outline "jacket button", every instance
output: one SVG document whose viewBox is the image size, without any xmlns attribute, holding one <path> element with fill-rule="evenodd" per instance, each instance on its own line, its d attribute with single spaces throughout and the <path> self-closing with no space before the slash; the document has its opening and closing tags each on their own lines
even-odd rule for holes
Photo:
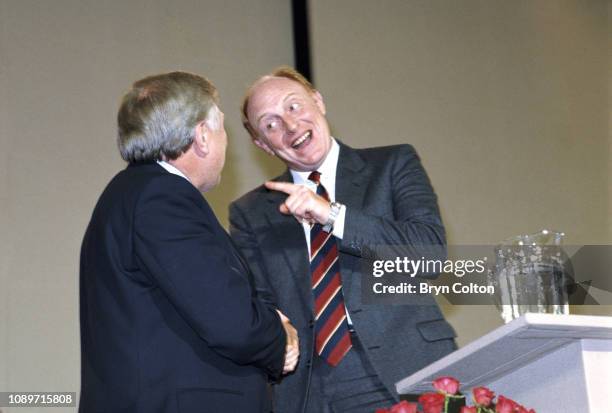
<svg viewBox="0 0 612 413">
<path fill-rule="evenodd" d="M 309 325 L 308 323 L 309 328 L 313 328 L 314 326 L 314 320 L 312 319 L 310 320 L 309 321 Z"/>
</svg>

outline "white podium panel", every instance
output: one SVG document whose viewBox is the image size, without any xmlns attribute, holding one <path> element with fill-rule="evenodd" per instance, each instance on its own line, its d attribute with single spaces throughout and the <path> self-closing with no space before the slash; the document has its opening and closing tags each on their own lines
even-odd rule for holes
<svg viewBox="0 0 612 413">
<path fill-rule="evenodd" d="M 612 321 L 612 317 L 580 316 L 575 315 L 527 314 L 499 328 L 397 383 L 396 388 L 400 394 L 412 394 L 432 391 L 432 381 L 439 376 L 453 376 L 461 382 L 461 390 L 466 396 L 473 387 L 487 386 L 497 394 L 502 394 L 540 413 L 588 412 L 597 413 L 612 412 Z"/>
</svg>

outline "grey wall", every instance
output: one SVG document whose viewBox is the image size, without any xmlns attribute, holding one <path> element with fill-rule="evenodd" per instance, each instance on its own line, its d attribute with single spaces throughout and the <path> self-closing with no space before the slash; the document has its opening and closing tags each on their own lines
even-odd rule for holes
<svg viewBox="0 0 612 413">
<path fill-rule="evenodd" d="M 79 391 L 78 298 L 78 256 L 81 238 L 96 200 L 109 179 L 124 166 L 115 146 L 115 118 L 119 98 L 132 82 L 146 75 L 176 69 L 192 71 L 208 76 L 219 87 L 230 140 L 227 168 L 223 176 L 223 190 L 209 194 L 215 209 L 225 222 L 227 201 L 248 189 L 242 175 L 262 182 L 269 167 L 256 166 L 261 158 L 242 134 L 238 106 L 245 87 L 256 75 L 278 64 L 292 62 L 291 17 L 289 3 L 283 0 L 164 1 L 30 0 L 0 0 L 0 209 L 0 390 L 25 391 Z"/>
<path fill-rule="evenodd" d="M 612 241 L 611 145 L 612 60 L 610 34 L 612 5 L 604 0 L 481 0 L 380 0 L 310 0 L 315 81 L 325 98 L 335 134 L 356 147 L 408 142 L 417 148 L 437 190 L 451 243 L 489 243 L 519 233 L 550 227 L 566 230 L 569 243 Z M 220 187 L 207 195 L 224 224 L 227 202 L 282 169 L 278 162 L 256 151 L 241 128 L 237 108 L 246 84 L 278 64 L 292 62 L 289 1 L 277 0 L 169 1 L 0 0 L 0 319 L 0 390 L 78 390 L 79 369 L 77 286 L 79 244 L 91 211 L 104 185 L 123 165 L 114 146 L 116 102 L 131 82 L 147 74 L 178 68 L 208 75 L 220 89 L 230 137 L 227 166 Z M 464 343 L 499 324 L 499 317 L 490 308 L 450 308 L 445 309 Z"/>
<path fill-rule="evenodd" d="M 612 37 L 612 1 L 608 1 L 608 6 L 607 15 L 608 19 L 607 30 L 608 43 L 607 47 L 608 55 L 608 101 L 607 109 L 608 115 L 608 148 L 609 146 L 608 175 L 609 183 L 608 188 L 612 187 L 612 112 Z M 609 207 L 608 220 L 608 228 L 610 233 L 612 233 L 612 190 L 609 190 L 609 196 L 608 203 Z"/>
<path fill-rule="evenodd" d="M 567 243 L 612 243 L 611 163 L 610 152 L 610 49 L 609 2 L 602 0 L 516 0 L 409 0 L 354 1 L 350 0 L 311 0 L 314 79 L 326 100 L 329 118 L 336 135 L 357 147 L 396 143 L 411 143 L 417 148 L 436 189 L 451 244 L 491 244 L 511 236 L 547 228 L 563 230 L 567 235 Z M 460 343 L 467 343 L 502 322 L 493 307 L 446 307 L 447 315 L 460 332 Z"/>
</svg>

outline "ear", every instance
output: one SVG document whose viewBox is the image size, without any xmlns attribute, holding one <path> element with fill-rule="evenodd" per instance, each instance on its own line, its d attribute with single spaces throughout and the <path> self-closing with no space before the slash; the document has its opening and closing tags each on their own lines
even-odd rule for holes
<svg viewBox="0 0 612 413">
<path fill-rule="evenodd" d="M 261 149 L 267 153 L 272 156 L 275 156 L 275 154 L 269 146 L 264 142 L 258 138 L 257 137 L 253 137 L 252 139 L 254 144 Z"/>
<path fill-rule="evenodd" d="M 315 103 L 323 115 L 327 114 L 326 113 L 326 109 L 324 101 L 322 96 L 320 92 L 315 90 L 312 94 L 313 99 Z"/>
<path fill-rule="evenodd" d="M 209 146 L 209 137 L 210 131 L 204 120 L 196 125 L 193 143 L 193 147 L 196 153 L 197 154 L 203 157 L 208 155 L 210 149 Z"/>
</svg>

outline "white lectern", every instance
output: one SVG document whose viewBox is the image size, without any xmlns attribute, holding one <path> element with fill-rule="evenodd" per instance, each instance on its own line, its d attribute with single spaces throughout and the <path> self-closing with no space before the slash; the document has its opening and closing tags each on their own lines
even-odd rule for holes
<svg viewBox="0 0 612 413">
<path fill-rule="evenodd" d="M 540 314 L 530 313 L 508 323 L 397 383 L 396 388 L 399 394 L 417 394 L 433 390 L 431 383 L 436 378 L 442 376 L 453 376 L 461 382 L 461 392 L 467 395 L 473 387 L 485 386 L 530 408 L 534 408 L 537 413 L 612 413 L 612 317 Z"/>
</svg>

